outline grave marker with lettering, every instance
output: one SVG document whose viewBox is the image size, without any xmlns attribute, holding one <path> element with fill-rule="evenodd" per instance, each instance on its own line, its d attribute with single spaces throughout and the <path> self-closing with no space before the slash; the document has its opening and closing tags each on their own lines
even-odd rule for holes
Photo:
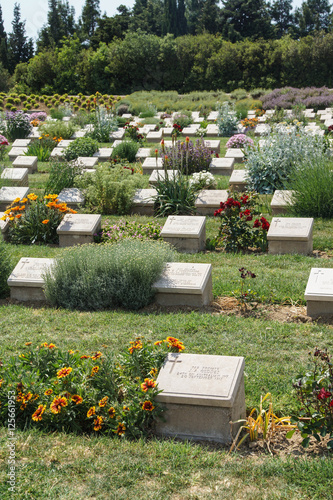
<svg viewBox="0 0 333 500">
<path fill-rule="evenodd" d="M 179 252 L 190 253 L 196 253 L 204 250 L 206 243 L 206 217 L 199 216 L 169 216 L 162 229 L 160 235 L 164 240 L 174 246 Z"/>
<path fill-rule="evenodd" d="M 307 302 L 307 315 L 313 318 L 316 318 L 320 316 L 333 316 L 333 268 L 312 268 L 310 273 L 305 292 L 305 299 Z"/>
<path fill-rule="evenodd" d="M 57 229 L 57 233 L 59 236 L 59 246 L 64 247 L 85 244 L 94 242 L 94 234 L 98 233 L 101 229 L 101 215 L 95 214 L 66 214 Z"/>
<path fill-rule="evenodd" d="M 44 272 L 50 268 L 54 260 L 49 258 L 21 258 L 9 277 L 7 281 L 8 285 L 10 288 L 10 298 L 20 301 L 46 301 L 43 289 L 44 285 L 44 279 L 42 276 Z"/>
<path fill-rule="evenodd" d="M 274 217 L 271 222 L 267 235 L 268 245 L 268 253 L 273 254 L 277 254 L 298 253 L 306 255 L 311 254 L 313 249 L 313 218 L 290 218 L 284 217 L 278 218 Z"/>
</svg>

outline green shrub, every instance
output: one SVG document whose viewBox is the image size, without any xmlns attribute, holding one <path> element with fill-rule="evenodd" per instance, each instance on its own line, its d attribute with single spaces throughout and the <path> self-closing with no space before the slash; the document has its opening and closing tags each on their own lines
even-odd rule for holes
<svg viewBox="0 0 333 500">
<path fill-rule="evenodd" d="M 237 115 L 240 119 L 242 119 L 246 118 L 249 110 L 252 109 L 252 105 L 254 101 L 251 99 L 242 99 L 235 103 L 235 108 Z"/>
<path fill-rule="evenodd" d="M 10 260 L 9 247 L 0 239 L 0 298 L 6 298 L 9 294 L 9 287 L 7 283 L 7 280 L 12 270 L 11 259 Z"/>
<path fill-rule="evenodd" d="M 65 188 L 70 188 L 74 186 L 74 180 L 77 176 L 81 174 L 81 167 L 75 162 L 71 162 L 59 160 L 52 160 L 51 165 L 48 181 L 45 188 L 45 193 L 59 193 Z"/>
<path fill-rule="evenodd" d="M 157 110 L 155 106 L 151 103 L 149 103 L 145 106 L 147 107 L 141 111 L 139 115 L 140 118 L 144 118 L 153 117 L 157 114 Z"/>
<path fill-rule="evenodd" d="M 157 192 L 154 208 L 156 216 L 165 217 L 171 215 L 193 215 L 195 212 L 195 202 L 198 190 L 197 189 L 186 176 L 179 172 L 178 176 L 173 177 L 166 175 L 164 179 L 159 179 L 155 187 Z"/>
<path fill-rule="evenodd" d="M 66 149 L 64 155 L 65 159 L 69 161 L 77 158 L 81 156 L 86 157 L 92 157 L 94 153 L 98 150 L 98 142 L 90 137 L 82 137 L 76 139 L 71 143 L 69 145 Z"/>
<path fill-rule="evenodd" d="M 51 152 L 57 145 L 58 141 L 54 140 L 49 136 L 45 136 L 43 133 L 38 139 L 31 142 L 28 146 L 28 150 L 26 154 L 28 156 L 37 156 L 38 161 L 43 161 L 45 162 L 49 160 Z"/>
<path fill-rule="evenodd" d="M 60 138 L 65 139 L 70 139 L 73 134 L 77 128 L 72 122 L 57 121 L 52 123 L 44 123 L 39 129 L 41 133 L 48 134 L 52 137 Z"/>
<path fill-rule="evenodd" d="M 294 191 L 291 202 L 290 211 L 297 216 L 302 217 L 312 217 L 333 218 L 333 161 L 322 157 L 314 157 L 310 163 L 306 160 L 301 164 L 290 180 L 288 188 Z"/>
<path fill-rule="evenodd" d="M 131 140 L 126 140 L 124 141 L 123 141 L 113 149 L 111 157 L 114 158 L 119 158 L 128 160 L 131 163 L 135 161 L 135 158 L 139 148 L 139 143 Z"/>
<path fill-rule="evenodd" d="M 118 244 L 101 246 L 87 245 L 77 248 L 69 249 L 64 256 L 58 258 L 51 272 L 46 273 L 45 280 L 45 295 L 49 302 L 56 307 L 63 307 L 67 309 L 90 310 L 97 310 L 118 307 L 135 310 L 139 309 L 149 304 L 154 298 L 153 284 L 161 274 L 166 262 L 172 260 L 173 254 L 169 246 L 163 242 L 126 240 Z"/>
<path fill-rule="evenodd" d="M 91 117 L 94 128 L 88 135 L 99 142 L 104 143 L 110 142 L 110 133 L 118 129 L 117 120 L 112 114 L 112 113 L 105 108 L 100 106 L 97 106 Z"/>
<path fill-rule="evenodd" d="M 133 173 L 131 169 L 125 168 L 121 165 L 117 165 L 111 168 L 104 165 L 99 167 L 93 175 L 89 174 L 84 175 L 76 179 L 75 185 L 84 191 L 85 197 L 85 202 L 90 211 L 98 213 L 109 214 L 116 214 L 121 215 L 129 213 L 132 204 L 132 200 L 135 190 L 144 186 L 145 180 L 142 175 Z"/>
<path fill-rule="evenodd" d="M 219 135 L 227 137 L 233 135 L 237 129 L 238 119 L 234 104 L 226 102 L 218 105 L 218 114 L 217 123 L 219 130 Z"/>
<path fill-rule="evenodd" d="M 248 94 L 248 92 L 244 89 L 238 88 L 240 89 L 236 89 L 231 92 L 230 95 L 231 98 L 237 100 L 241 100 L 246 98 Z"/>
<path fill-rule="evenodd" d="M 144 224 L 138 222 L 134 220 L 133 221 L 127 220 L 120 220 L 114 223 L 105 220 L 100 233 L 95 237 L 95 241 L 99 243 L 116 243 L 125 239 L 154 240 L 160 239 L 160 233 L 162 229 L 162 225 L 155 221 Z"/>
</svg>

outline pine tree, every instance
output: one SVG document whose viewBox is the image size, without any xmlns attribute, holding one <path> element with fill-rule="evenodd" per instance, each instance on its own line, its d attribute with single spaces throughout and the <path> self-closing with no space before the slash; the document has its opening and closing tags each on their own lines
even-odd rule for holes
<svg viewBox="0 0 333 500">
<path fill-rule="evenodd" d="M 86 0 L 82 10 L 82 14 L 79 23 L 80 21 L 81 39 L 90 39 L 96 30 L 101 13 L 100 8 L 100 0 Z"/>
<path fill-rule="evenodd" d="M 8 68 L 8 51 L 7 34 L 4 28 L 4 25 L 2 15 L 2 9 L 0 4 L 0 61 L 2 64 L 4 68 Z"/>
<path fill-rule="evenodd" d="M 178 0 L 177 13 L 178 30 L 178 35 L 181 36 L 187 34 L 187 22 L 185 14 L 186 9 L 185 6 L 185 1 L 183 0 Z"/>
<path fill-rule="evenodd" d="M 25 21 L 21 21 L 21 13 L 19 4 L 15 3 L 14 6 L 13 19 L 12 23 L 13 31 L 9 35 L 9 69 L 13 72 L 17 64 L 21 62 L 27 62 L 33 54 L 33 46 L 32 41 L 28 41 L 25 30 Z"/>
<path fill-rule="evenodd" d="M 292 13 L 292 0 L 275 0 L 270 8 L 270 12 L 273 22 L 275 26 L 276 37 L 280 38 L 284 35 L 289 33 L 293 30 L 294 17 Z"/>
<path fill-rule="evenodd" d="M 328 0 L 308 0 L 302 3 L 301 8 L 296 9 L 295 14 L 295 19 L 298 26 L 300 36 L 305 36 L 309 34 L 312 34 L 316 31 L 322 31 L 329 32 L 332 28 L 333 22 L 332 18 L 331 7 Z"/>
<path fill-rule="evenodd" d="M 223 2 L 223 7 L 221 10 L 221 19 L 222 35 L 229 40 L 233 42 L 247 38 L 254 40 L 259 38 L 263 38 L 267 39 L 272 38 L 274 30 L 271 22 L 271 18 L 268 9 L 268 4 L 263 0 L 227 0 Z"/>
</svg>

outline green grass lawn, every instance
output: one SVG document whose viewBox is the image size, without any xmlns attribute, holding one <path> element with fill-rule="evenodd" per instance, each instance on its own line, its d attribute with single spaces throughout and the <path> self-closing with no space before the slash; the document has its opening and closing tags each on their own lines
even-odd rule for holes
<svg viewBox="0 0 333 500">
<path fill-rule="evenodd" d="M 231 455 L 221 446 L 157 439 L 136 441 L 99 436 L 79 436 L 59 433 L 47 434 L 34 430 L 16 430 L 17 487 L 15 495 L 7 490 L 8 431 L 3 427 L 0 431 L 0 499 L 7 499 L 141 499 L 253 499 L 333 499 L 333 464 L 331 457 L 301 456 L 272 456 L 268 453 L 243 455 L 242 450 Z M 86 352 L 100 350 L 104 344 L 117 354 L 139 335 L 154 341 L 169 335 L 179 338 L 185 345 L 187 353 L 241 356 L 245 357 L 245 389 L 247 411 L 259 405 L 261 395 L 272 392 L 275 413 L 281 416 L 297 413 L 299 406 L 292 389 L 292 381 L 307 364 L 308 354 L 315 346 L 326 347 L 333 353 L 333 325 L 322 323 L 286 323 L 265 320 L 265 314 L 255 319 L 219 314 L 212 309 L 197 310 L 149 308 L 136 312 L 117 310 L 94 312 L 79 312 L 45 307 L 35 308 L 7 303 L 0 306 L 0 360 L 5 361 L 11 356 L 21 352 L 25 342 L 31 341 L 35 345 L 52 342 L 62 349 L 78 349 Z M 333 221 L 314 220 L 314 249 L 328 253 L 325 258 L 291 255 L 274 256 L 265 254 L 225 254 L 221 252 L 208 252 L 191 255 L 177 254 L 178 261 L 211 263 L 213 268 L 213 297 L 230 296 L 239 288 L 239 267 L 246 267 L 257 275 L 250 285 L 264 303 L 287 303 L 305 305 L 304 292 L 311 267 L 333 267 Z M 55 257 L 64 250 L 46 246 L 9 246 L 13 268 L 21 257 Z M 47 179 L 48 164 L 39 164 L 38 173 L 28 177 L 31 191 L 42 191 Z M 218 220 L 209 216 L 206 229 L 207 237 L 213 237 L 218 232 Z M 226 189 L 228 178 L 219 178 L 221 189 Z M 262 201 L 266 213 L 271 198 L 265 197 Z M 130 217 L 107 216 L 113 221 Z M 134 217 L 142 222 L 150 220 L 144 217 Z"/>
</svg>

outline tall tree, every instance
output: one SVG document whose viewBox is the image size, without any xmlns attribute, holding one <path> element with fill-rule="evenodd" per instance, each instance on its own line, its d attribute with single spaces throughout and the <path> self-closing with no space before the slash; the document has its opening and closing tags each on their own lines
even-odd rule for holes
<svg viewBox="0 0 333 500">
<path fill-rule="evenodd" d="M 220 0 L 204 0 L 202 4 L 200 15 L 198 21 L 198 27 L 196 31 L 201 33 L 202 32 L 207 32 L 215 34 L 218 30 L 219 22 L 218 24 L 220 11 L 218 4 Z"/>
<path fill-rule="evenodd" d="M 8 68 L 8 51 L 7 34 L 4 28 L 4 24 L 2 16 L 2 8 L 0 4 L 0 61 L 2 64 L 4 68 Z"/>
<path fill-rule="evenodd" d="M 185 0 L 178 0 L 177 11 L 177 27 L 178 35 L 181 36 L 187 34 L 187 22 L 185 14 L 186 11 Z"/>
<path fill-rule="evenodd" d="M 61 40 L 65 37 L 72 36 L 75 31 L 75 10 L 73 6 L 72 8 L 67 0 L 63 2 L 60 0 L 49 0 L 48 7 L 49 5 L 48 17 L 47 15 L 48 22 L 43 27 L 39 33 L 37 44 L 38 50 L 52 46 L 61 46 Z"/>
<path fill-rule="evenodd" d="M 84 5 L 82 11 L 81 17 L 79 23 L 80 24 L 81 38 L 89 40 L 96 30 L 101 13 L 100 8 L 100 0 L 86 0 Z"/>
<path fill-rule="evenodd" d="M 295 14 L 295 18 L 298 28 L 300 36 L 305 36 L 321 30 L 327 32 L 331 30 L 333 23 L 332 18 L 331 5 L 329 4 L 329 0 L 305 0 L 302 4 L 300 8 L 296 9 Z"/>
<path fill-rule="evenodd" d="M 118 14 L 112 17 L 108 17 L 105 13 L 101 18 L 98 19 L 98 25 L 95 31 L 90 40 L 92 48 L 97 49 L 100 42 L 108 44 L 115 38 L 119 38 L 120 39 L 124 38 L 129 27 L 131 19 L 131 12 L 125 5 L 121 5 L 117 8 Z"/>
<path fill-rule="evenodd" d="M 272 39 L 273 33 L 273 29 L 268 9 L 268 4 L 263 0 L 222 0 L 223 6 L 221 13 L 221 19 L 222 33 L 225 38 L 233 42 L 247 38 L 254 40 L 260 38 Z"/>
<path fill-rule="evenodd" d="M 198 20 L 200 16 L 202 5 L 203 0 L 188 0 L 187 5 L 187 22 L 188 32 L 193 35 L 196 34 L 197 29 L 198 25 Z"/>
<path fill-rule="evenodd" d="M 275 0 L 270 8 L 270 13 L 274 25 L 276 38 L 280 38 L 285 35 L 293 31 L 294 17 L 292 13 L 292 0 Z"/>
<path fill-rule="evenodd" d="M 164 0 L 164 12 L 163 33 L 165 34 L 170 33 L 176 35 L 177 35 L 178 28 L 177 15 L 177 0 Z"/>
<path fill-rule="evenodd" d="M 28 40 L 25 30 L 25 21 L 21 21 L 21 13 L 19 4 L 15 3 L 14 8 L 12 26 L 12 33 L 9 34 L 9 70 L 14 71 L 16 65 L 21 62 L 27 62 L 29 58 L 33 56 L 33 44 L 32 39 Z"/>
</svg>

